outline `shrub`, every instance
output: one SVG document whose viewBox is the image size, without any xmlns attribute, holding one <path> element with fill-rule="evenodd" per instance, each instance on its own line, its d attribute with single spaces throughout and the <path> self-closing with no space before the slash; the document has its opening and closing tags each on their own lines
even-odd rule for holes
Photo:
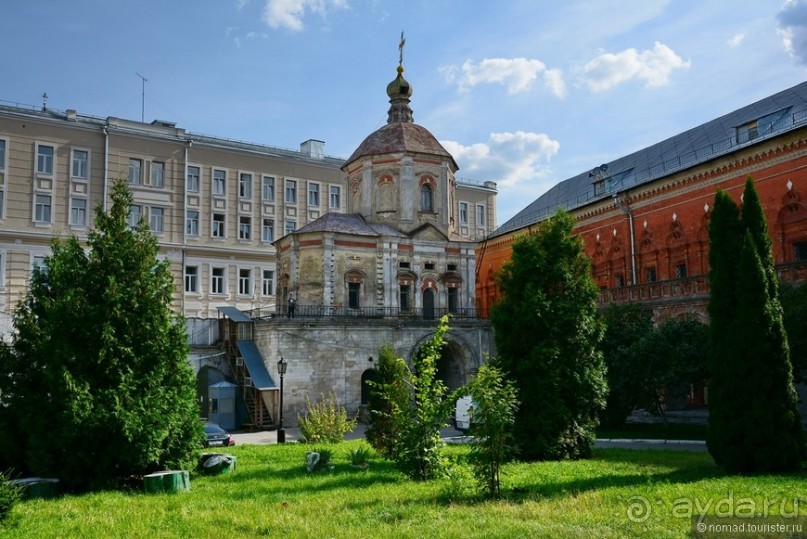
<svg viewBox="0 0 807 539">
<path fill-rule="evenodd" d="M 21 499 L 21 493 L 20 488 L 8 480 L 8 475 L 0 472 L 0 521 L 4 520 L 8 517 L 14 506 Z"/>
<path fill-rule="evenodd" d="M 393 455 L 395 445 L 398 441 L 401 432 L 396 427 L 401 412 L 409 407 L 410 389 L 407 383 L 407 375 L 409 371 L 405 361 L 395 355 L 394 349 L 389 346 L 383 346 L 379 351 L 378 374 L 376 381 L 370 382 L 370 390 L 368 402 L 369 420 L 365 435 L 368 442 L 387 459 Z"/>
<path fill-rule="evenodd" d="M 441 487 L 441 497 L 449 502 L 459 502 L 473 497 L 475 493 L 475 478 L 470 468 L 460 460 L 451 459 L 447 461 L 444 471 L 447 482 Z"/>
<path fill-rule="evenodd" d="M 367 468 L 369 465 L 369 461 L 372 454 L 371 449 L 365 445 L 361 445 L 360 447 L 356 448 L 351 451 L 349 456 L 351 465 L 355 467 L 363 468 Z"/>
<path fill-rule="evenodd" d="M 310 443 L 337 443 L 342 440 L 344 436 L 355 428 L 357 422 L 356 418 L 349 419 L 345 408 L 337 403 L 335 395 L 331 393 L 327 400 L 321 394 L 321 400 L 315 405 L 311 404 L 310 399 L 306 396 L 307 413 L 303 416 L 298 415 L 298 422 L 300 430 L 305 442 Z"/>
</svg>

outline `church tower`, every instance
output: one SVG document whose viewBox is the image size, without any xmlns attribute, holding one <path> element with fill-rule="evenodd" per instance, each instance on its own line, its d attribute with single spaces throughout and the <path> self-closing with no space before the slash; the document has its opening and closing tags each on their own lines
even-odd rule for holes
<svg viewBox="0 0 807 539">
<path fill-rule="evenodd" d="M 455 233 L 455 173 L 459 168 L 449 153 L 426 128 L 414 123 L 410 100 L 414 90 L 403 75 L 403 47 L 404 41 L 402 36 L 396 77 L 386 88 L 390 106 L 386 125 L 369 135 L 350 156 L 342 168 L 348 175 L 348 211 L 362 215 L 367 222 L 387 224 L 408 233 L 426 226 L 433 226 L 447 239 Z"/>
</svg>

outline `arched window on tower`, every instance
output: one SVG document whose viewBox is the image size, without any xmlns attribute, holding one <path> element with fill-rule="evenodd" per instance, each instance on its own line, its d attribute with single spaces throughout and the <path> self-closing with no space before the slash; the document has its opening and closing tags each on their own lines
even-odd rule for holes
<svg viewBox="0 0 807 539">
<path fill-rule="evenodd" d="M 434 212 L 433 200 L 433 196 L 432 187 L 428 183 L 424 183 L 421 187 L 421 211 L 428 212 Z"/>
</svg>

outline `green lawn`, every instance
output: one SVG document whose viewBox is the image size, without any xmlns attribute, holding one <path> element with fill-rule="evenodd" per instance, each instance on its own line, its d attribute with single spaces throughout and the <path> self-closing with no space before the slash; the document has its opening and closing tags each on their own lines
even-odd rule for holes
<svg viewBox="0 0 807 539">
<path fill-rule="evenodd" d="M 577 462 L 516 463 L 508 465 L 504 479 L 505 499 L 487 502 L 470 498 L 451 501 L 452 482 L 447 479 L 423 483 L 410 482 L 387 462 L 375 456 L 368 471 L 355 470 L 347 464 L 348 451 L 363 442 L 353 441 L 335 445 L 335 470 L 309 475 L 304 468 L 305 445 L 242 446 L 231 449 L 238 459 L 236 473 L 213 477 L 192 476 L 191 492 L 169 495 L 147 495 L 139 493 L 102 492 L 51 500 L 29 500 L 15 507 L 10 519 L 0 527 L 0 538 L 9 537 L 282 537 L 343 538 L 382 537 L 386 538 L 477 537 L 586 537 L 689 537 L 691 522 L 686 516 L 688 507 L 697 513 L 697 505 L 714 507 L 719 501 L 749 499 L 760 508 L 767 502 L 772 513 L 792 511 L 794 506 L 807 515 L 807 482 L 804 474 L 783 476 L 726 477 L 715 467 L 707 453 L 616 450 L 599 450 L 592 460 Z M 463 456 L 467 447 L 449 447 L 453 457 Z M 629 510 L 641 513 L 634 523 L 628 516 Z"/>
</svg>

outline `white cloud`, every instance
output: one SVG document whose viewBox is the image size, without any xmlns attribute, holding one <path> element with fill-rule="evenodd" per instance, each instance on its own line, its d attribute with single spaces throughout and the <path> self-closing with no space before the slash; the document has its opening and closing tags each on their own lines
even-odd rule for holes
<svg viewBox="0 0 807 539">
<path fill-rule="evenodd" d="M 525 92 L 529 90 L 541 74 L 544 78 L 546 87 L 558 97 L 566 97 L 566 87 L 563 81 L 561 71 L 557 69 L 548 70 L 543 62 L 535 59 L 519 58 L 486 58 L 476 64 L 467 59 L 459 70 L 456 66 L 441 66 L 440 71 L 449 83 L 456 83 L 461 91 L 467 91 L 478 84 L 489 83 L 498 83 L 506 86 L 510 94 Z"/>
<path fill-rule="evenodd" d="M 685 61 L 670 48 L 662 43 L 656 42 L 652 50 L 639 51 L 633 48 L 615 54 L 611 53 L 605 53 L 591 61 L 583 67 L 582 81 L 591 91 L 598 92 L 606 90 L 624 82 L 634 79 L 644 80 L 647 87 L 658 87 L 666 85 L 673 70 L 690 67 L 690 61 Z"/>
<path fill-rule="evenodd" d="M 303 18 L 307 12 L 325 15 L 327 11 L 333 8 L 348 8 L 347 0 L 267 0 L 262 15 L 263 20 L 272 28 L 279 28 L 283 27 L 292 31 L 301 31 L 303 28 Z"/>
<path fill-rule="evenodd" d="M 236 0 L 235 2 L 237 11 L 241 11 L 249 2 L 249 0 Z"/>
<path fill-rule="evenodd" d="M 807 1 L 803 0 L 786 0 L 777 17 L 779 24 L 777 32 L 781 37 L 786 51 L 793 57 L 803 64 L 807 64 Z"/>
<path fill-rule="evenodd" d="M 496 181 L 500 187 L 510 187 L 543 178 L 546 174 L 542 165 L 558 152 L 560 146 L 559 142 L 542 133 L 517 131 L 509 132 L 491 133 L 487 142 L 466 146 L 454 141 L 441 141 L 442 145 L 451 153 L 461 168 L 460 176 L 479 181 Z"/>
<path fill-rule="evenodd" d="M 745 39 L 746 35 L 744 31 L 733 36 L 727 41 L 727 45 L 732 48 L 735 48 L 741 45 Z"/>
</svg>

